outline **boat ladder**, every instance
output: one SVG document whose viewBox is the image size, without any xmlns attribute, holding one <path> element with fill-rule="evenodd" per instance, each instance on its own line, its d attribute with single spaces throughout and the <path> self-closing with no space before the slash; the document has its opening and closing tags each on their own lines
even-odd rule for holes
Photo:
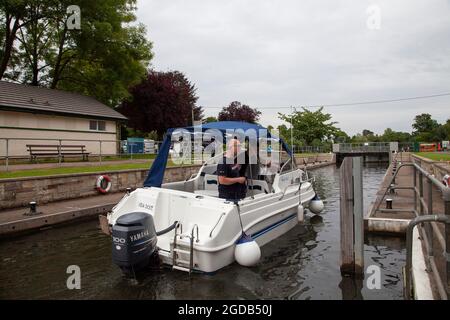
<svg viewBox="0 0 450 320">
<path fill-rule="evenodd" d="M 196 223 L 193 227 L 190 234 L 183 234 L 181 224 L 177 224 L 175 231 L 172 250 L 173 258 L 172 268 L 178 270 L 188 272 L 191 274 L 194 269 L 194 244 L 194 238 L 196 243 L 199 241 L 198 232 L 198 226 Z M 183 244 L 181 244 L 177 241 L 185 238 L 189 238 L 189 247 Z M 196 230 L 196 236 L 193 235 Z"/>
</svg>

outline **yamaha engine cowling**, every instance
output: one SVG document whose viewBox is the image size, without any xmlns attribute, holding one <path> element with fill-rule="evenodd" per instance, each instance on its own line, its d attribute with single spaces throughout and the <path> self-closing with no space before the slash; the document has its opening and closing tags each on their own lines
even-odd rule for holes
<svg viewBox="0 0 450 320">
<path fill-rule="evenodd" d="M 123 215 L 116 220 L 116 224 L 112 228 L 112 237 L 113 241 L 112 250 L 112 256 L 113 262 L 119 266 L 125 273 L 138 270 L 148 265 L 153 254 L 156 252 L 157 236 L 154 224 L 153 217 L 149 214 L 141 212 L 135 212 Z"/>
</svg>

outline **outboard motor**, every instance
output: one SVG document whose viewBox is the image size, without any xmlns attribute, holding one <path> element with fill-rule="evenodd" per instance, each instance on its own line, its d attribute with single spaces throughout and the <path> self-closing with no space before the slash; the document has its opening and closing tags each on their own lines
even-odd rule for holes
<svg viewBox="0 0 450 320">
<path fill-rule="evenodd" d="M 149 214 L 142 212 L 133 212 L 122 216 L 117 219 L 116 223 L 112 228 L 112 237 L 113 241 L 112 248 L 112 256 L 113 262 L 119 266 L 124 272 L 128 273 L 132 271 L 141 269 L 149 264 L 151 256 L 154 254 L 157 248 L 157 235 L 154 224 L 153 217 Z"/>
</svg>

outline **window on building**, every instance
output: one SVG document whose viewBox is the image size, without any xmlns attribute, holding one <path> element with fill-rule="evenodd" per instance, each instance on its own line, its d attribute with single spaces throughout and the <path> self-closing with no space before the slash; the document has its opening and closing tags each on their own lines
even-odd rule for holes
<svg viewBox="0 0 450 320">
<path fill-rule="evenodd" d="M 97 121 L 90 121 L 90 122 L 89 126 L 90 130 L 97 130 Z"/>
<path fill-rule="evenodd" d="M 106 123 L 105 121 L 101 121 L 91 120 L 89 123 L 89 128 L 90 130 L 101 131 L 106 131 Z"/>
<path fill-rule="evenodd" d="M 99 121 L 97 122 L 98 126 L 97 129 L 100 131 L 105 131 L 106 129 L 106 125 L 105 121 Z"/>
</svg>

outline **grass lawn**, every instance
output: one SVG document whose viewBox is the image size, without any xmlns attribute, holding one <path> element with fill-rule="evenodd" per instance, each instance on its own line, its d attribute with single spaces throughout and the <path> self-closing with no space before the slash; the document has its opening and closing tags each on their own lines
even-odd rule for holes
<svg viewBox="0 0 450 320">
<path fill-rule="evenodd" d="M 450 153 L 446 152 L 416 152 L 414 153 L 422 157 L 430 159 L 436 161 L 450 161 Z"/>
<path fill-rule="evenodd" d="M 141 169 L 149 169 L 153 161 L 150 161 L 146 163 L 136 163 L 114 164 L 105 164 L 97 166 L 67 167 L 37 169 L 4 172 L 0 172 L 0 179 L 27 177 L 50 176 L 55 175 L 68 174 L 87 173 L 104 172 L 124 170 Z M 167 167 L 176 166 L 170 159 L 167 164 Z M 191 164 L 185 164 L 186 166 Z"/>
</svg>

